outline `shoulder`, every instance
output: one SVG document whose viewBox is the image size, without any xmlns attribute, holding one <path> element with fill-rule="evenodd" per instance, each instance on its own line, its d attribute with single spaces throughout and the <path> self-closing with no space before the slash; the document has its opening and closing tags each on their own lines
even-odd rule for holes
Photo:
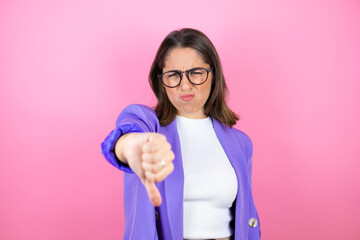
<svg viewBox="0 0 360 240">
<path fill-rule="evenodd" d="M 153 109 L 145 105 L 139 104 L 133 104 L 129 105 L 122 110 L 119 116 L 119 117 L 124 115 L 138 117 L 142 117 L 140 116 L 147 117 L 153 115 L 155 115 L 155 113 Z"/>
<path fill-rule="evenodd" d="M 233 127 L 234 128 L 229 128 L 238 139 L 242 141 L 246 144 L 248 144 L 252 145 L 252 142 L 250 138 L 247 134 L 242 131 L 238 129 Z"/>
<path fill-rule="evenodd" d="M 145 105 L 139 104 L 131 104 L 124 108 L 119 115 L 117 119 L 116 124 L 118 126 L 127 123 L 134 123 L 139 124 L 141 128 L 145 127 L 148 129 L 144 129 L 152 132 L 156 132 L 159 127 L 159 122 L 155 112 L 153 109 Z"/>
<path fill-rule="evenodd" d="M 244 149 L 248 156 L 251 156 L 253 151 L 253 144 L 251 139 L 247 134 L 240 130 L 233 127 L 231 128 L 228 127 L 228 131 L 230 131 L 241 145 L 242 145 L 243 149 Z"/>
<path fill-rule="evenodd" d="M 247 134 L 240 130 L 236 128 L 232 127 L 230 127 L 224 124 L 219 122 L 215 119 L 213 117 L 212 121 L 213 120 L 215 131 L 222 129 L 221 132 L 225 133 L 224 137 L 225 136 L 231 139 L 231 141 L 234 141 L 234 143 L 238 143 L 239 144 L 245 149 L 251 149 L 252 151 L 252 142 L 250 138 Z"/>
</svg>

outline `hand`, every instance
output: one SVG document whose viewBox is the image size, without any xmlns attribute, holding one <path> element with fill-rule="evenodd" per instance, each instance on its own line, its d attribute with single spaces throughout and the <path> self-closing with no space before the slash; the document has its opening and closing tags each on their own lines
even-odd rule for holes
<svg viewBox="0 0 360 240">
<path fill-rule="evenodd" d="M 129 133 L 120 138 L 125 137 L 122 146 L 122 154 L 131 168 L 140 179 L 144 185 L 147 191 L 150 200 L 154 206 L 160 206 L 162 201 L 160 193 L 155 184 L 155 182 L 163 181 L 174 169 L 173 161 L 175 156 L 171 149 L 171 145 L 167 141 L 164 135 L 157 133 Z"/>
</svg>

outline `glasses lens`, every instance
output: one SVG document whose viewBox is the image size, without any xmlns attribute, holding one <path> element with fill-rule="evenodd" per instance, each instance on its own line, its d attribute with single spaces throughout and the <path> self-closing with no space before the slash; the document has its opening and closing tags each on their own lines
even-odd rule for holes
<svg viewBox="0 0 360 240">
<path fill-rule="evenodd" d="M 191 82 L 193 82 L 195 84 L 200 84 L 206 81 L 208 74 L 206 70 L 202 68 L 196 68 L 198 69 L 193 69 L 190 71 L 188 76 L 189 76 Z"/>
<path fill-rule="evenodd" d="M 170 72 L 165 73 L 162 78 L 163 81 L 165 85 L 169 86 L 170 87 L 174 87 L 178 85 L 180 81 L 180 74 L 178 72 L 174 71 L 170 71 Z"/>
</svg>

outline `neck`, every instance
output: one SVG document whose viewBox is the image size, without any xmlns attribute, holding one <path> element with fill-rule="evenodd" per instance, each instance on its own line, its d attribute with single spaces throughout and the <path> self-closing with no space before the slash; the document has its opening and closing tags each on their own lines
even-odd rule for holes
<svg viewBox="0 0 360 240">
<path fill-rule="evenodd" d="M 203 111 L 202 111 L 198 113 L 188 113 L 190 114 L 184 113 L 177 111 L 177 115 L 180 116 L 187 118 L 194 119 L 204 119 L 208 117 L 208 115 L 207 117 Z"/>
</svg>

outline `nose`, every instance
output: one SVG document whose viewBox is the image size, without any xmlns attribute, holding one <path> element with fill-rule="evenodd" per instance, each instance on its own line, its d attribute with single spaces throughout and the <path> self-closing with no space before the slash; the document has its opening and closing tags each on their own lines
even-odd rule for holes
<svg viewBox="0 0 360 240">
<path fill-rule="evenodd" d="M 184 91 L 185 92 L 191 89 L 193 85 L 189 80 L 187 77 L 185 72 L 182 72 L 183 76 L 182 74 L 182 79 L 180 84 L 179 86 L 180 90 Z"/>
</svg>

